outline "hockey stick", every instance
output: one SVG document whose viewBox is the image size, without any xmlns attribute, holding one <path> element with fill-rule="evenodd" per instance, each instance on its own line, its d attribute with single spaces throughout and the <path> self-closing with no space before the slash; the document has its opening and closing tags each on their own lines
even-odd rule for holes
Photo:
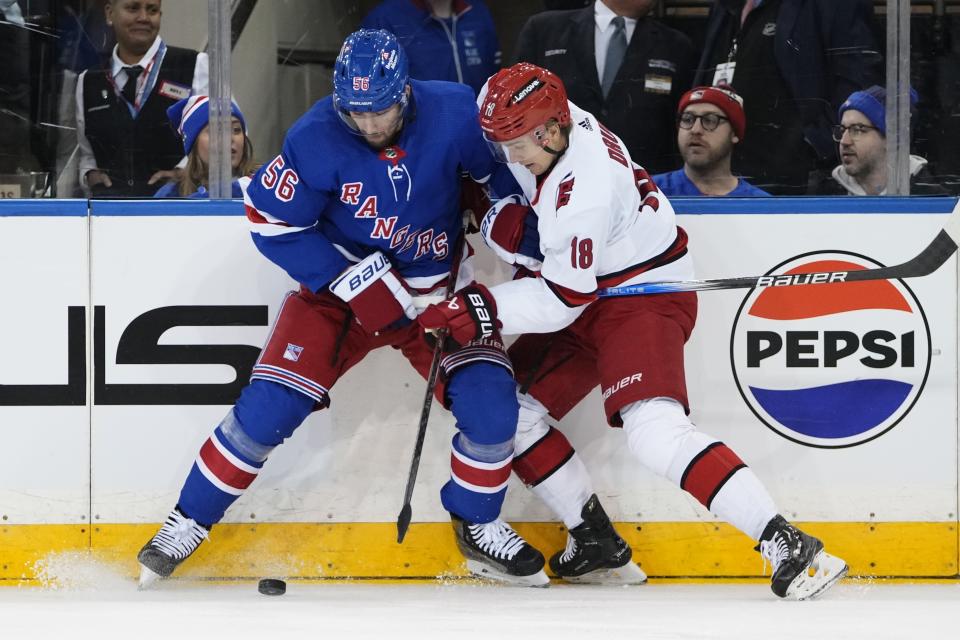
<svg viewBox="0 0 960 640">
<path fill-rule="evenodd" d="M 446 331 L 441 330 L 437 332 L 431 364 L 427 379 L 427 384 L 419 422 L 418 430 L 405 489 L 403 505 L 397 519 L 397 543 L 402 543 L 410 524 L 412 516 L 411 499 L 417 475 L 431 409 Z M 448 284 L 442 299 L 438 296 L 424 296 L 432 303 L 450 299 L 454 295 L 460 265 L 465 256 L 467 223 L 465 222 L 461 230 L 461 239 L 458 253 L 453 262 L 448 279 Z M 415 301 L 415 307 L 422 309 Z"/>
<path fill-rule="evenodd" d="M 925 249 L 909 261 L 893 266 L 853 271 L 840 271 L 699 280 L 657 282 L 600 289 L 596 294 L 600 297 L 611 297 L 681 292 L 805 285 L 846 282 L 922 277 L 933 273 L 955 253 L 960 243 L 960 202 L 959 200 L 943 227 Z"/>
</svg>

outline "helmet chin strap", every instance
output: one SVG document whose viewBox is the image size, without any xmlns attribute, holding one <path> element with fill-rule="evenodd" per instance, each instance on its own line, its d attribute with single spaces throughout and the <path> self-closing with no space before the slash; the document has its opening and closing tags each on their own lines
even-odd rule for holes
<svg viewBox="0 0 960 640">
<path fill-rule="evenodd" d="M 548 175 L 568 148 L 569 144 L 568 142 L 563 148 L 564 149 L 556 150 L 552 149 L 549 145 L 545 144 L 541 147 L 543 150 L 553 156 L 550 165 L 543 175 Z"/>
</svg>

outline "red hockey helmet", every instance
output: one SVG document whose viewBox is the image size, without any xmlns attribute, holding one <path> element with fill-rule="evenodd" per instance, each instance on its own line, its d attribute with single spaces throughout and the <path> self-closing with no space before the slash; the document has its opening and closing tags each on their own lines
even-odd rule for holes
<svg viewBox="0 0 960 640">
<path fill-rule="evenodd" d="M 529 63 L 521 62 L 498 72 L 487 82 L 487 93 L 480 109 L 479 120 L 485 136 L 490 142 L 504 142 L 518 137 L 553 119 L 563 128 L 572 122 L 565 89 L 561 80 L 550 71 Z"/>
</svg>

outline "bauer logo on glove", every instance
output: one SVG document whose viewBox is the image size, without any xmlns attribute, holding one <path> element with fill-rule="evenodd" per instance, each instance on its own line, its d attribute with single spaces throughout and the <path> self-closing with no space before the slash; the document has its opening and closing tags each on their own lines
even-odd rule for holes
<svg viewBox="0 0 960 640">
<path fill-rule="evenodd" d="M 418 322 L 429 332 L 444 330 L 448 332 L 448 338 L 457 346 L 465 345 L 472 341 L 491 337 L 498 327 L 496 319 L 496 302 L 488 290 L 483 284 L 474 284 L 466 287 L 459 292 L 450 300 L 444 303 L 431 305 L 424 310 L 418 318 Z"/>
<path fill-rule="evenodd" d="M 390 264 L 382 253 L 378 252 L 369 256 L 369 260 L 364 261 L 365 265 L 360 269 L 351 269 L 344 275 L 349 275 L 347 282 L 350 292 L 355 295 L 361 291 L 372 280 L 378 279 L 391 269 Z M 359 263 L 356 267 L 360 267 Z"/>
<path fill-rule="evenodd" d="M 391 327 L 397 327 L 407 324 L 417 316 L 412 297 L 399 275 L 392 267 L 386 256 L 378 251 L 368 256 L 358 263 L 349 268 L 338 278 L 332 282 L 329 288 L 332 293 L 347 303 L 355 315 L 359 323 L 368 331 L 372 332 Z"/>
</svg>

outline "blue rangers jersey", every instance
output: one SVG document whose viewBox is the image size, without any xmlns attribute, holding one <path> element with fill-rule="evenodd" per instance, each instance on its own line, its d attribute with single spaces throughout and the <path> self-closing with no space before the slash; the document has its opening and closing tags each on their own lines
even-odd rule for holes
<svg viewBox="0 0 960 640">
<path fill-rule="evenodd" d="M 476 181 L 485 182 L 498 167 L 479 129 L 476 104 L 469 87 L 448 82 L 411 80 L 412 96 L 405 123 L 394 146 L 377 151 L 341 121 L 329 96 L 318 102 L 288 131 L 281 154 L 262 167 L 253 177 L 243 196 L 255 246 L 269 259 L 315 293 L 324 288 L 349 265 L 378 250 L 384 253 L 412 289 L 427 289 L 448 275 L 462 225 L 459 203 L 461 171 L 466 170 Z"/>
</svg>

